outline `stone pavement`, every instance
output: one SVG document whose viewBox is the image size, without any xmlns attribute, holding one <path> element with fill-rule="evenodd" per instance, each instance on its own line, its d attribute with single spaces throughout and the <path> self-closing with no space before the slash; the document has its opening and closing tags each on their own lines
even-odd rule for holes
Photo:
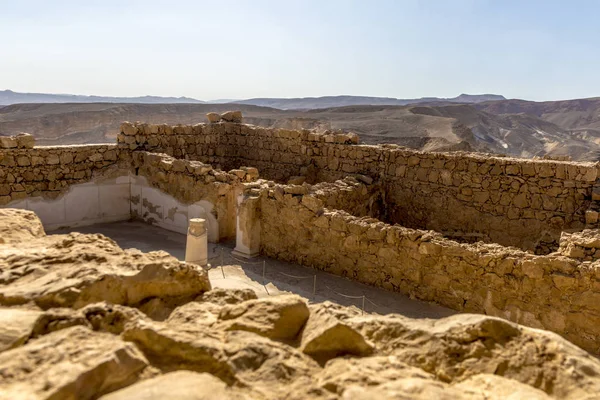
<svg viewBox="0 0 600 400">
<path fill-rule="evenodd" d="M 256 291 L 259 296 L 265 296 L 288 292 L 296 293 L 314 302 L 330 301 L 347 306 L 354 306 L 363 310 L 380 314 L 396 313 L 412 318 L 439 318 L 455 314 L 453 310 L 421 301 L 411 299 L 404 295 L 365 285 L 351 280 L 314 269 L 261 256 L 250 260 L 232 256 L 231 252 L 235 245 L 234 241 L 215 244 L 209 242 L 208 251 L 210 268 L 209 275 L 213 287 L 234 288 L 250 288 Z M 186 236 L 140 222 L 119 222 L 53 231 L 48 233 L 66 233 L 74 231 L 85 233 L 100 233 L 115 240 L 123 249 L 136 248 L 146 252 L 158 250 L 164 250 L 180 260 L 184 260 Z"/>
</svg>

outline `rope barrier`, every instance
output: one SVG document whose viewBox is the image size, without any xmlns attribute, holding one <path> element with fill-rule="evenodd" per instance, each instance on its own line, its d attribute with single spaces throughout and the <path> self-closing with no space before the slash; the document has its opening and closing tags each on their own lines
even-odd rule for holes
<svg viewBox="0 0 600 400">
<path fill-rule="evenodd" d="M 240 263 L 254 265 L 262 264 L 263 262 L 264 261 L 251 262 L 247 260 L 238 259 L 238 258 L 232 255 L 230 255 L 231 258 L 239 262 Z"/>
<path fill-rule="evenodd" d="M 274 271 L 276 272 L 283 275 L 287 277 L 298 279 L 301 279 L 314 278 L 314 275 L 306 276 L 297 276 L 284 273 L 279 271 Z"/>
<path fill-rule="evenodd" d="M 353 296 L 347 295 L 340 293 L 325 285 L 326 288 L 335 293 L 343 297 L 354 299 L 360 299 L 366 296 L 363 295 L 359 296 Z"/>
</svg>

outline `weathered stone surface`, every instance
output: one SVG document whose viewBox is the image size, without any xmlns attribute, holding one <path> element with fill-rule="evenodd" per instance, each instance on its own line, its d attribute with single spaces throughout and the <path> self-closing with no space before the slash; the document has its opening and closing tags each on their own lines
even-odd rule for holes
<svg viewBox="0 0 600 400">
<path fill-rule="evenodd" d="M 99 400 L 162 400 L 167 399 L 190 400 L 209 400 L 213 399 L 232 400 L 239 400 L 248 399 L 250 398 L 229 387 L 222 381 L 207 373 L 198 373 L 187 371 L 176 371 L 134 384 L 128 387 L 104 396 Z"/>
<path fill-rule="evenodd" d="M 309 310 L 305 300 L 297 296 L 279 296 L 247 301 L 239 304 L 225 306 L 220 312 L 219 316 L 220 326 L 227 330 L 240 330 L 252 332 L 276 340 L 290 340 L 295 339 L 309 317 Z"/>
<path fill-rule="evenodd" d="M 94 399 L 101 395 L 134 383 L 147 365 L 146 359 L 136 347 L 129 343 L 125 343 L 110 334 L 97 333 L 83 327 L 73 327 L 51 333 L 20 347 L 0 353 L 0 399 L 12 400 L 17 399 Z"/>
<path fill-rule="evenodd" d="M 9 308 L 0 308 L 0 352 L 12 348 L 19 346 L 34 338 L 56 331 L 78 325 L 91 327 L 84 315 L 68 309 L 53 309 L 46 311 L 31 309 Z"/>
<path fill-rule="evenodd" d="M 323 363 L 333 358 L 345 355 L 365 356 L 373 353 L 373 345 L 366 340 L 361 333 L 339 319 L 330 312 L 329 307 L 329 302 L 324 304 L 311 307 L 311 315 L 303 332 L 301 348 L 304 353 L 309 355 L 319 362 Z"/>
<path fill-rule="evenodd" d="M 18 209 L 0 209 L 0 245 L 5 244 L 12 244 L 16 245 L 33 239 L 43 237 L 45 233 L 42 223 L 34 212 Z"/>
<path fill-rule="evenodd" d="M 42 236 L 16 244 L 11 237 L 22 237 L 22 231 L 17 230 L 14 236 L 10 232 L 5 235 L 5 240 L 10 240 L 9 244 L 4 244 L 0 253 L 0 265 L 7 265 L 0 272 L 0 304 L 13 305 L 33 302 L 43 309 L 54 307 L 70 307 L 79 308 L 98 301 L 107 301 L 115 304 L 138 305 L 143 301 L 152 298 L 195 297 L 210 289 L 207 273 L 200 267 L 182 263 L 164 252 L 154 252 L 144 255 L 137 252 L 123 251 L 111 240 L 101 235 L 86 235 L 78 234 Z M 20 221 L 27 221 L 30 228 L 24 228 L 28 235 L 39 235 L 39 220 L 31 218 L 31 214 L 18 213 Z"/>
</svg>

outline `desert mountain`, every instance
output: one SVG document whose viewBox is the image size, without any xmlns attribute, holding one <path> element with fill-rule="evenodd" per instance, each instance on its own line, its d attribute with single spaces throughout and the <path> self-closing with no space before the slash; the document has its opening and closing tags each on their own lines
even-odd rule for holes
<svg viewBox="0 0 600 400">
<path fill-rule="evenodd" d="M 352 105 L 402 105 L 427 102 L 473 103 L 506 99 L 502 96 L 490 94 L 476 95 L 462 94 L 454 98 L 443 98 L 431 97 L 416 99 L 402 99 L 379 97 L 351 96 L 334 96 L 299 98 L 259 98 L 243 100 L 222 99 L 209 101 L 216 104 L 229 103 L 255 105 L 283 109 L 310 109 L 336 107 Z M 158 96 L 124 97 L 89 96 L 66 94 L 20 93 L 9 90 L 0 91 L 0 105 L 5 105 L 25 103 L 94 103 L 99 102 L 122 103 L 158 104 L 187 103 L 207 103 L 193 98 L 183 97 L 162 97 Z"/>
<path fill-rule="evenodd" d="M 233 108 L 243 111 L 245 122 L 261 126 L 294 129 L 315 129 L 320 131 L 341 129 L 359 134 L 362 142 L 368 144 L 391 143 L 412 148 L 433 151 L 452 151 L 461 150 L 497 153 L 520 157 L 569 156 L 575 160 L 588 161 L 600 161 L 600 98 L 549 102 L 534 102 L 519 100 L 504 100 L 462 104 L 440 101 L 408 105 L 357 105 L 306 110 L 288 110 L 245 104 L 144 104 L 110 103 L 17 104 L 0 107 L 0 135 L 28 132 L 36 136 L 41 145 L 114 142 L 121 121 L 140 121 L 152 123 L 191 124 L 205 121 L 206 112 L 223 112 Z"/>
<path fill-rule="evenodd" d="M 255 98 L 251 99 L 234 101 L 234 103 L 241 104 L 248 104 L 276 108 L 285 110 L 294 109 L 303 110 L 360 105 L 401 105 L 436 102 L 455 103 L 474 103 L 506 99 L 500 95 L 488 94 L 476 95 L 462 94 L 453 98 L 445 98 L 429 97 L 414 99 L 403 99 L 383 97 L 347 96 L 348 95 L 338 96 L 310 97 L 302 98 Z"/>
<path fill-rule="evenodd" d="M 6 105 L 24 103 L 89 103 L 98 102 L 121 103 L 140 103 L 145 104 L 168 103 L 204 103 L 202 101 L 186 97 L 168 97 L 152 96 L 130 97 L 83 96 L 85 95 L 59 94 L 29 93 L 20 93 L 9 90 L 0 91 L 0 105 Z"/>
</svg>

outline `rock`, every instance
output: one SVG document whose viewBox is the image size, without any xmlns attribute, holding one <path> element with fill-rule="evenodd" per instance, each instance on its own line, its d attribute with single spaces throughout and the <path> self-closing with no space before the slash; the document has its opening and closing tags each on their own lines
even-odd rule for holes
<svg viewBox="0 0 600 400">
<path fill-rule="evenodd" d="M 0 351 L 17 347 L 35 338 L 46 334 L 73 326 L 80 325 L 91 327 L 84 315 L 69 309 L 53 309 L 46 311 L 31 309 L 7 308 L 0 308 Z"/>
<path fill-rule="evenodd" d="M 134 383 L 147 365 L 147 360 L 133 344 L 123 342 L 111 334 L 94 332 L 84 327 L 77 326 L 50 333 L 23 346 L 0 353 L 0 400 L 27 399 L 94 399 L 101 395 Z"/>
<path fill-rule="evenodd" d="M 18 144 L 16 138 L 12 136 L 0 136 L 0 148 L 10 149 L 11 148 L 16 148 Z"/>
<path fill-rule="evenodd" d="M 585 213 L 585 216 L 586 224 L 597 224 L 598 222 L 599 217 L 599 213 L 596 211 L 591 210 L 587 210 Z"/>
<path fill-rule="evenodd" d="M 377 351 L 381 354 L 395 355 L 405 363 L 431 373 L 444 382 L 459 382 L 482 373 L 493 373 L 543 391 L 560 399 L 578 399 L 600 390 L 600 363 L 587 353 L 554 333 L 528 328 L 494 317 L 470 314 L 460 314 L 437 320 L 410 319 L 397 316 L 375 317 L 355 317 L 345 321 L 368 338 L 377 342 Z M 562 366 L 566 363 L 579 372 L 574 375 Z"/>
<path fill-rule="evenodd" d="M 106 332 L 118 335 L 124 331 L 127 324 L 134 323 L 139 320 L 142 320 L 146 317 L 137 309 L 114 304 L 110 304 L 106 302 L 101 302 L 88 305 L 80 310 L 94 330 L 99 331 Z"/>
<path fill-rule="evenodd" d="M 221 115 L 218 115 L 220 114 L 213 112 L 211 112 L 206 114 L 207 120 L 208 118 L 209 123 L 218 123 L 221 119 Z"/>
<path fill-rule="evenodd" d="M 362 387 L 370 387 L 380 385 L 390 381 L 407 378 L 416 378 L 434 380 L 434 376 L 426 372 L 419 368 L 413 367 L 401 361 L 400 358 L 393 356 L 375 356 L 377 357 L 354 358 L 339 358 L 333 359 L 327 362 L 322 372 L 318 373 L 317 382 L 318 386 L 322 387 L 329 391 L 338 395 L 342 395 L 346 389 L 351 386 L 358 385 Z"/>
<path fill-rule="evenodd" d="M 133 136 L 137 134 L 137 128 L 133 123 L 127 122 L 123 122 L 120 127 L 120 132 L 127 136 Z"/>
<path fill-rule="evenodd" d="M 374 349 L 373 345 L 367 341 L 362 334 L 341 320 L 329 311 L 327 304 L 315 306 L 311 308 L 311 314 L 304 330 L 301 342 L 301 348 L 304 353 L 309 355 L 320 363 L 323 363 L 333 358 L 346 355 L 365 356 L 372 353 Z"/>
<path fill-rule="evenodd" d="M 284 187 L 284 192 L 290 194 L 299 195 L 303 195 L 308 193 L 308 189 L 306 186 L 298 185 L 288 185 Z"/>
<path fill-rule="evenodd" d="M 202 294 L 198 301 L 214 303 L 220 305 L 233 304 L 237 304 L 249 300 L 257 299 L 257 296 L 254 290 L 250 289 L 229 289 L 215 288 Z"/>
<path fill-rule="evenodd" d="M 276 340 L 291 340 L 295 339 L 309 317 L 309 310 L 305 300 L 295 295 L 283 295 L 246 301 L 235 305 L 224 306 L 219 315 L 220 326 L 227 330 L 240 330 L 252 332 L 265 337 Z"/>
<path fill-rule="evenodd" d="M 453 386 L 456 389 L 460 389 L 466 392 L 476 395 L 480 395 L 482 399 L 491 400 L 519 400 L 523 399 L 532 400 L 549 400 L 553 398 L 542 391 L 516 381 L 511 379 L 506 379 L 498 375 L 486 374 L 480 374 L 463 381 Z"/>
<path fill-rule="evenodd" d="M 171 323 L 139 321 L 127 327 L 122 336 L 125 340 L 134 342 L 146 355 L 154 365 L 164 371 L 176 369 L 186 369 L 198 372 L 207 372 L 218 377 L 229 385 L 236 384 L 267 391 L 272 394 L 268 397 L 277 398 L 273 393 L 278 393 L 285 389 L 285 383 L 300 377 L 312 374 L 317 368 L 313 361 L 290 346 L 267 339 L 250 332 L 234 331 L 221 333 L 216 329 L 208 329 L 204 326 L 191 324 L 175 326 Z M 282 386 L 278 387 L 278 381 Z"/>
<path fill-rule="evenodd" d="M 102 397 L 100 400 L 162 400 L 166 399 L 189 400 L 210 400 L 214 399 L 231 400 L 236 400 L 249 399 L 248 397 L 227 386 L 224 382 L 207 373 L 198 373 L 187 371 L 176 371 L 134 384 L 128 387 L 109 394 Z"/>
<path fill-rule="evenodd" d="M 432 399 L 445 400 L 488 400 L 481 396 L 474 396 L 456 389 L 449 387 L 441 382 L 418 378 L 404 378 L 373 387 L 367 387 L 353 386 L 347 389 L 341 399 L 346 400 L 371 400 L 375 399 L 380 400 L 428 400 Z"/>
<path fill-rule="evenodd" d="M 124 340 L 135 343 L 151 361 L 153 365 L 163 370 L 182 369 L 187 369 L 199 372 L 209 372 L 229 384 L 236 382 L 235 373 L 227 362 L 227 356 L 218 335 L 203 330 L 197 326 L 180 327 L 179 329 L 167 323 L 155 322 L 140 320 L 128 325 L 122 335 Z"/>
<path fill-rule="evenodd" d="M 34 212 L 20 209 L 0 209 L 0 244 L 17 244 L 25 242 L 32 239 L 45 236 L 45 232 L 41 222 Z M 2 281 L 0 280 L 0 286 Z M 0 270 L 1 275 L 2 270 Z"/>
<path fill-rule="evenodd" d="M 306 181 L 306 177 L 302 176 L 294 176 L 289 179 L 288 180 L 287 184 L 290 185 L 301 185 Z"/>
<path fill-rule="evenodd" d="M 183 263 L 163 252 L 155 252 L 143 254 L 121 250 L 113 241 L 101 235 L 86 235 L 73 233 L 68 235 L 53 235 L 40 237 L 12 246 L 5 245 L 0 255 L 0 265 L 9 265 L 0 272 L 0 304 L 9 305 L 24 304 L 32 301 L 41 308 L 64 307 L 80 308 L 88 304 L 103 301 L 126 305 L 139 305 L 144 301 L 155 297 L 162 298 L 193 298 L 211 289 L 206 271 L 196 265 Z M 35 219 L 30 226 L 37 226 Z M 12 233 L 7 239 L 12 240 Z"/>
<path fill-rule="evenodd" d="M 0 308 L 0 352 L 20 345 L 26 342 L 30 337 L 37 320 L 42 313 L 41 311 L 35 310 Z"/>
<path fill-rule="evenodd" d="M 302 197 L 302 204 L 312 211 L 316 213 L 323 209 L 324 206 L 323 201 L 313 196 L 308 196 L 308 195 Z"/>
<path fill-rule="evenodd" d="M 221 115 L 221 119 L 224 121 L 228 122 L 241 123 L 242 121 L 242 115 L 241 111 L 228 111 L 222 114 Z"/>
<path fill-rule="evenodd" d="M 20 148 L 25 148 L 30 149 L 34 148 L 35 143 L 35 139 L 33 135 L 26 133 L 20 133 L 15 136 L 15 139 L 17 143 L 17 147 Z"/>
<path fill-rule="evenodd" d="M 218 320 L 219 314 L 224 306 L 209 302 L 198 302 L 194 301 L 185 304 L 175 309 L 168 317 L 167 322 L 174 325 L 188 324 L 196 327 L 201 326 L 209 327 L 215 324 Z"/>
</svg>

